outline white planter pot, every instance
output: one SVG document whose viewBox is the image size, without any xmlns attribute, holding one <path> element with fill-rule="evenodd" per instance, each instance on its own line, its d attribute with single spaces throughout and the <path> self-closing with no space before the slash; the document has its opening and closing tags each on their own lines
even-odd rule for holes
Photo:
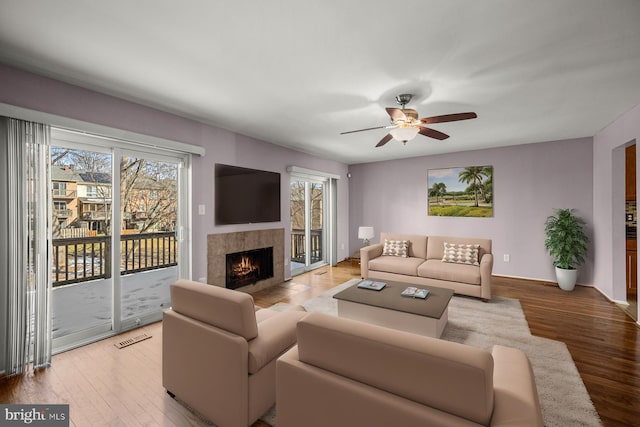
<svg viewBox="0 0 640 427">
<path fill-rule="evenodd" d="M 555 266 L 556 275 L 559 287 L 563 290 L 568 291 L 572 291 L 574 288 L 576 283 L 578 271 L 577 269 L 563 269 Z"/>
</svg>

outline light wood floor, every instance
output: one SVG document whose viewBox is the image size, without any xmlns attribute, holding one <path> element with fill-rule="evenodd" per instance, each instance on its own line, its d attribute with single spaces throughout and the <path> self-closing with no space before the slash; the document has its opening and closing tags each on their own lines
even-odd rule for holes
<svg viewBox="0 0 640 427">
<path fill-rule="evenodd" d="M 0 380 L 0 403 L 70 403 L 71 426 L 200 426 L 204 423 L 166 394 L 161 382 L 161 322 L 141 328 L 152 338 L 119 350 L 113 345 L 125 337 L 140 334 L 139 330 L 54 356 L 51 368 L 19 377 Z M 640 425 L 640 328 L 617 307 L 608 301 L 595 289 L 579 287 L 573 292 L 565 292 L 550 284 L 495 277 L 493 284 L 493 294 L 521 300 L 532 334 L 565 342 L 605 426 L 627 426 Z M 359 271 L 349 262 L 343 262 L 337 267 L 328 267 L 296 277 L 292 281 L 255 294 L 256 304 L 265 307 L 281 301 L 296 304 L 359 275 Z M 266 427 L 265 423 L 258 421 L 253 427 Z"/>
</svg>

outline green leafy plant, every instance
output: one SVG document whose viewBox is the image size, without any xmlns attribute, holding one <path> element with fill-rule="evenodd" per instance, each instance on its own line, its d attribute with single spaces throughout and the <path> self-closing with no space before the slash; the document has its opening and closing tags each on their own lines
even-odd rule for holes
<svg viewBox="0 0 640 427">
<path fill-rule="evenodd" d="M 574 209 L 556 209 L 556 215 L 549 216 L 545 222 L 545 235 L 546 233 L 545 245 L 553 259 L 554 266 L 564 269 L 576 269 L 576 267 L 584 263 L 587 249 L 588 238 L 584 232 L 583 227 L 585 223 L 583 219 L 574 214 Z"/>
</svg>

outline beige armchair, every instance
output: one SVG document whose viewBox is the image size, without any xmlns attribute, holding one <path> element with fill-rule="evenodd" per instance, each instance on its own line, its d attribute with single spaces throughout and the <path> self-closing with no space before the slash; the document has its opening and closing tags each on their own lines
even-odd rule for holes
<svg viewBox="0 0 640 427">
<path fill-rule="evenodd" d="M 295 310 L 280 312 L 265 309 L 255 310 L 253 298 L 248 294 L 219 287 L 181 279 L 171 286 L 171 296 L 172 308 L 163 313 L 163 356 L 162 365 L 163 385 L 171 396 L 177 398 L 221 427 L 250 426 L 275 403 L 275 385 L 276 359 L 296 343 L 296 323 L 307 313 Z"/>
</svg>

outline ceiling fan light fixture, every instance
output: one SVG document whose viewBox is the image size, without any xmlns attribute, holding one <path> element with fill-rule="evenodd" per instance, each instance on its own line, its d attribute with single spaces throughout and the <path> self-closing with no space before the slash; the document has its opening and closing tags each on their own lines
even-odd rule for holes
<svg viewBox="0 0 640 427">
<path fill-rule="evenodd" d="M 341 132 L 341 135 L 346 134 L 377 129 L 392 129 L 376 145 L 376 147 L 382 147 L 393 139 L 406 143 L 416 137 L 419 132 L 423 136 L 439 140 L 445 140 L 450 136 L 432 128 L 425 127 L 425 125 L 450 122 L 477 118 L 477 113 L 471 112 L 448 114 L 423 118 L 419 118 L 418 113 L 415 109 L 405 108 L 406 104 L 411 100 L 413 95 L 409 94 L 401 94 L 396 97 L 396 101 L 401 108 L 386 107 L 385 109 L 391 121 L 391 125 L 373 127 L 345 132 Z"/>
<path fill-rule="evenodd" d="M 395 140 L 402 141 L 409 141 L 415 138 L 419 131 L 418 127 L 412 126 L 400 126 L 391 130 L 390 133 Z"/>
</svg>

